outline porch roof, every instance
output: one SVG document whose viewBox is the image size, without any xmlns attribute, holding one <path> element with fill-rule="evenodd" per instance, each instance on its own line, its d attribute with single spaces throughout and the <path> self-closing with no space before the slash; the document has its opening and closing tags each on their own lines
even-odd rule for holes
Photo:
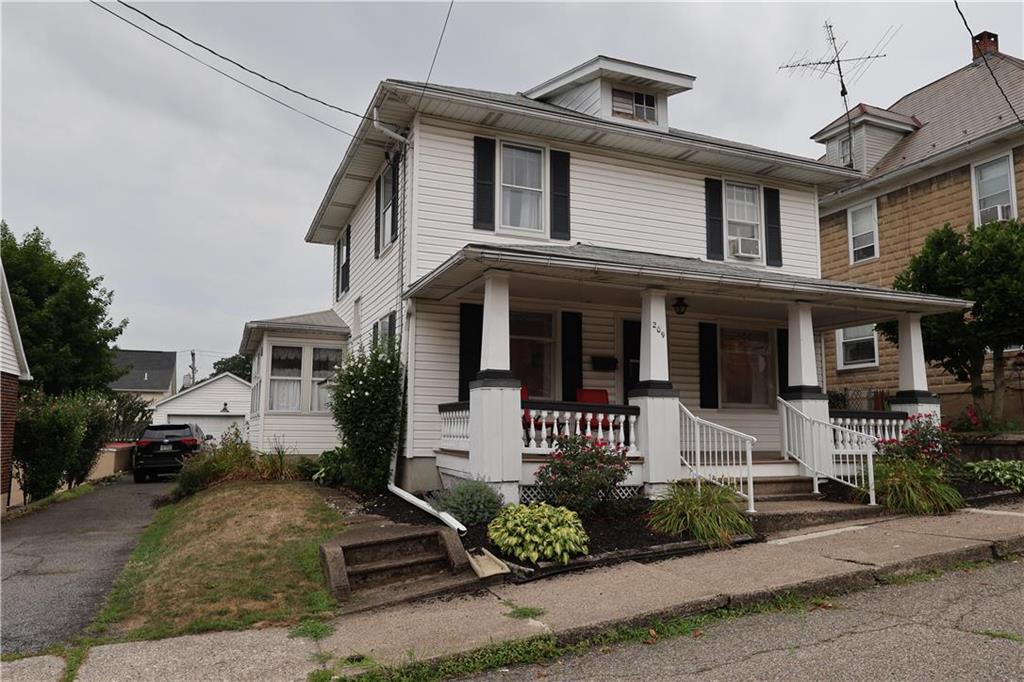
<svg viewBox="0 0 1024 682">
<path fill-rule="evenodd" d="M 349 334 L 349 328 L 332 309 L 287 316 L 246 322 L 238 353 L 249 355 L 255 353 L 263 334 L 276 332 L 293 334 L 304 336 L 347 338 Z"/>
<path fill-rule="evenodd" d="M 757 307 L 766 319 L 785 317 L 784 304 L 791 301 L 808 301 L 829 314 L 816 316 L 816 326 L 835 327 L 885 320 L 906 312 L 932 314 L 963 310 L 974 305 L 971 301 L 848 282 L 797 276 L 772 269 L 577 243 L 572 245 L 531 244 L 467 245 L 435 269 L 412 284 L 406 291 L 406 297 L 433 300 L 450 300 L 475 292 L 482 274 L 490 270 L 502 270 L 548 281 L 546 288 L 550 299 L 551 279 L 635 291 L 649 287 L 663 288 L 674 294 L 695 298 L 711 310 L 728 314 L 728 305 L 723 310 L 723 301 L 729 299 L 747 307 Z M 564 286 L 559 290 L 570 301 L 574 293 Z M 733 312 L 742 313 L 734 304 Z M 780 307 L 771 311 L 771 303 Z"/>
</svg>

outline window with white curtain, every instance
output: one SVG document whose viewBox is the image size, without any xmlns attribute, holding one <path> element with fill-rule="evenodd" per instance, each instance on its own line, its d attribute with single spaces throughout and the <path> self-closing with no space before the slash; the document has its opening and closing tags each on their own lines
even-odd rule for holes
<svg viewBox="0 0 1024 682">
<path fill-rule="evenodd" d="M 850 262 L 854 263 L 875 258 L 878 254 L 877 204 L 873 200 L 868 203 L 848 210 L 848 219 Z"/>
<path fill-rule="evenodd" d="M 334 348 L 313 348 L 312 363 L 312 375 L 311 410 L 321 412 L 330 410 L 331 398 L 331 380 L 334 375 L 335 368 L 340 362 L 341 350 Z"/>
<path fill-rule="evenodd" d="M 974 186 L 978 223 L 982 224 L 995 220 L 1007 220 L 1015 217 L 1015 212 L 1011 182 L 1012 177 L 1010 159 L 1008 155 L 997 159 L 975 166 L 975 182 Z"/>
<path fill-rule="evenodd" d="M 511 144 L 502 144 L 501 163 L 501 206 L 502 226 L 506 227 L 539 230 L 543 229 L 542 209 L 543 205 L 543 150 Z"/>
<path fill-rule="evenodd" d="M 302 347 L 280 346 L 273 346 L 271 351 L 269 411 L 298 411 L 300 407 L 302 354 Z"/>
<path fill-rule="evenodd" d="M 720 355 L 722 404 L 742 406 L 769 406 L 775 393 L 772 367 L 771 334 L 766 330 L 750 330 L 721 328 L 720 333 Z"/>
<path fill-rule="evenodd" d="M 251 374 L 251 399 L 250 412 L 254 415 L 258 415 L 260 408 L 261 374 L 260 370 L 262 358 L 262 352 L 258 351 L 255 355 L 252 363 Z"/>
<path fill-rule="evenodd" d="M 754 259 L 760 258 L 760 213 L 759 192 L 758 187 L 726 182 L 725 187 L 725 212 L 727 236 L 730 255 L 735 258 Z"/>
<path fill-rule="evenodd" d="M 853 369 L 851 368 L 877 366 L 877 340 L 873 324 L 845 328 L 837 331 L 837 369 Z"/>
</svg>

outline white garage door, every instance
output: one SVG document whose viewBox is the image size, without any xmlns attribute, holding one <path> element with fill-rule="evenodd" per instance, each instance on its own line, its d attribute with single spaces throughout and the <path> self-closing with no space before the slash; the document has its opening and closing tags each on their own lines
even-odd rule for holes
<svg viewBox="0 0 1024 682">
<path fill-rule="evenodd" d="M 243 425 L 244 417 L 240 415 L 202 415 L 172 414 L 168 416 L 168 423 L 195 423 L 207 434 L 211 435 L 218 439 L 220 438 L 221 434 L 234 424 L 241 430 Z"/>
</svg>

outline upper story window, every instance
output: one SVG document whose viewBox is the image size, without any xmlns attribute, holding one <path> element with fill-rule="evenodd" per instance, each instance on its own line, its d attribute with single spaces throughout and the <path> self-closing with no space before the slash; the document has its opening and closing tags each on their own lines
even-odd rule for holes
<svg viewBox="0 0 1024 682">
<path fill-rule="evenodd" d="M 839 152 L 840 164 L 844 166 L 852 166 L 852 142 L 850 136 L 845 136 L 839 140 Z"/>
<path fill-rule="evenodd" d="M 655 95 L 649 93 L 612 89 L 612 112 L 613 116 L 654 123 L 657 123 L 657 99 Z"/>
<path fill-rule="evenodd" d="M 760 259 L 761 253 L 760 239 L 761 229 L 759 193 L 758 187 L 727 182 L 724 189 L 725 199 L 725 216 L 728 251 L 731 257 L 745 259 Z"/>
<path fill-rule="evenodd" d="M 269 411 L 298 411 L 300 407 L 301 375 L 303 348 L 298 346 L 273 346 L 271 350 L 269 397 Z"/>
<path fill-rule="evenodd" d="M 506 227 L 539 230 L 543 230 L 543 161 L 544 153 L 542 149 L 502 143 L 501 148 L 501 226 Z"/>
<path fill-rule="evenodd" d="M 839 370 L 863 367 L 870 367 L 877 366 L 878 360 L 877 340 L 873 325 L 869 324 L 837 330 L 836 334 L 837 346 L 837 366 Z"/>
<path fill-rule="evenodd" d="M 851 264 L 875 258 L 878 254 L 878 240 L 877 209 L 876 204 L 874 200 L 868 203 L 848 210 L 848 227 L 850 260 Z"/>
<path fill-rule="evenodd" d="M 974 186 L 976 217 L 978 223 L 982 224 L 995 220 L 1007 220 L 1015 217 L 1016 212 L 1012 182 L 1011 161 L 1010 154 L 1002 157 L 974 166 Z"/>
<path fill-rule="evenodd" d="M 518 378 L 526 389 L 530 398 L 552 398 L 554 394 L 553 384 L 554 368 L 554 325 L 552 315 L 548 313 L 522 312 L 511 311 L 509 322 L 510 356 L 510 366 L 514 376 Z"/>
<path fill-rule="evenodd" d="M 378 243 L 381 252 L 393 242 L 392 218 L 394 190 L 392 166 L 390 162 L 385 168 L 380 178 L 380 192 L 379 213 L 377 217 Z"/>
</svg>

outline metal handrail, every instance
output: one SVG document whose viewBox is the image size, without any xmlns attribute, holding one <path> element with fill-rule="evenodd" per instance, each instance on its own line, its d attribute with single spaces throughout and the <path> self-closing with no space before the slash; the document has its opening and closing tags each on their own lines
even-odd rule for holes
<svg viewBox="0 0 1024 682">
<path fill-rule="evenodd" d="M 681 426 L 684 432 L 693 436 L 692 449 L 695 461 L 692 465 L 686 458 L 685 453 L 692 446 L 688 438 L 682 439 L 681 461 L 693 473 L 699 489 L 702 480 L 729 489 L 747 501 L 747 512 L 755 513 L 752 449 L 757 441 L 756 437 L 726 427 L 696 416 L 679 400 L 679 405 L 683 419 Z M 716 436 L 712 439 L 716 447 L 707 449 L 708 460 L 718 460 L 713 463 L 709 461 L 708 466 L 718 466 L 728 471 L 730 467 L 741 467 L 745 469 L 745 476 L 709 475 L 702 470 L 702 455 L 701 426 Z M 727 442 L 730 437 L 742 445 L 744 462 L 730 460 L 729 453 L 736 453 L 736 448 Z"/>
</svg>

